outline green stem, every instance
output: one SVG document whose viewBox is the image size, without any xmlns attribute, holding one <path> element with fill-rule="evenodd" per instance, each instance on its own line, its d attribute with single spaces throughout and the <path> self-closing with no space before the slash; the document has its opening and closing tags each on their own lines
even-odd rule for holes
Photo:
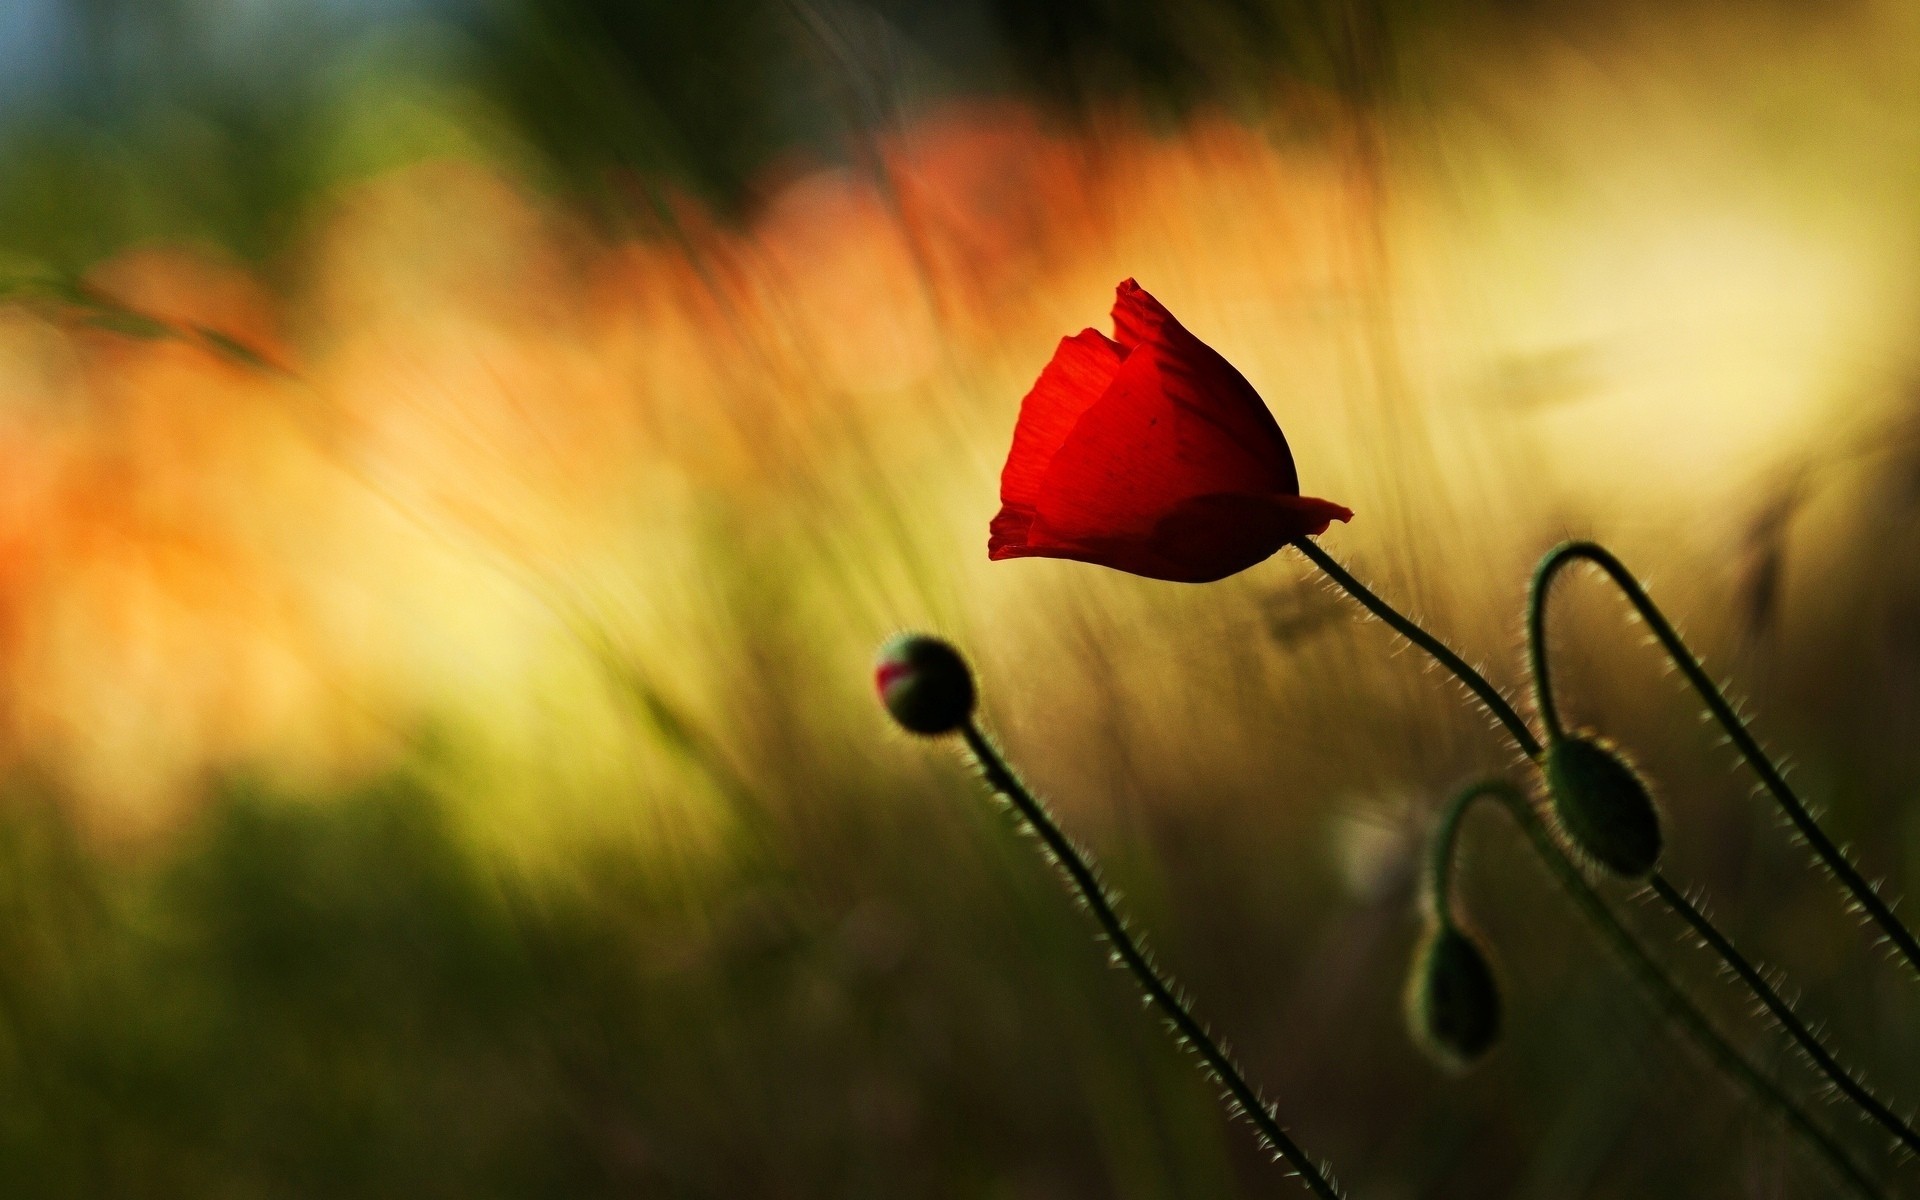
<svg viewBox="0 0 1920 1200">
<path fill-rule="evenodd" d="M 1354 599 L 1397 632 L 1425 651 L 1471 691 L 1505 729 L 1528 758 L 1537 758 L 1543 748 L 1528 724 L 1501 692 L 1446 644 L 1376 595 L 1309 538 L 1299 538 L 1290 543 Z"/>
<path fill-rule="evenodd" d="M 1339 1200 L 1341 1193 L 1322 1169 L 1280 1127 L 1273 1109 L 1179 998 L 1170 979 L 1159 972 L 1125 926 L 1085 854 L 1075 847 L 1056 824 L 1043 803 L 1018 779 L 989 738 L 969 719 L 960 730 L 990 788 L 1007 799 L 1041 840 L 1120 958 L 1153 1003 L 1167 1015 L 1180 1039 L 1196 1052 L 1209 1072 L 1226 1088 L 1236 1108 L 1252 1123 L 1270 1150 L 1287 1161 L 1308 1189 L 1325 1200 Z"/>
<path fill-rule="evenodd" d="M 1808 1142 L 1853 1191 L 1865 1198 L 1883 1195 L 1832 1137 L 1818 1126 L 1795 1101 L 1743 1057 L 1719 1032 L 1658 963 L 1650 957 L 1561 848 L 1517 787 L 1502 779 L 1470 785 L 1450 801 L 1435 835 L 1430 882 L 1437 914 L 1446 922 L 1453 922 L 1452 871 L 1456 843 L 1466 815 L 1480 800 L 1493 800 L 1511 816 L 1562 889 L 1607 942 L 1656 1006 L 1683 1028 L 1709 1060 L 1775 1111 L 1792 1130 Z"/>
<path fill-rule="evenodd" d="M 1544 558 L 1535 574 L 1528 618 L 1529 641 L 1539 710 L 1551 737 L 1561 730 L 1548 672 L 1544 625 L 1550 586 L 1562 569 L 1579 560 L 1598 566 L 1623 593 L 1702 700 L 1752 770 L 1814 852 L 1895 947 L 1910 968 L 1920 974 L 1920 942 L 1835 842 L 1828 836 L 1691 651 L 1638 581 L 1612 553 L 1592 542 L 1570 542 L 1555 549 Z"/>
<path fill-rule="evenodd" d="M 1491 780 L 1471 785 L 1459 792 L 1443 810 L 1429 845 L 1428 889 L 1435 919 L 1444 927 L 1458 927 L 1453 902 L 1453 881 L 1457 859 L 1456 848 L 1465 817 L 1481 799 L 1498 799 L 1507 804 L 1517 803 L 1526 806 L 1517 789 L 1504 780 Z M 1525 819 L 1535 819 L 1529 808 Z"/>
<path fill-rule="evenodd" d="M 1911 1152 L 1920 1152 L 1920 1133 L 1877 1099 L 1853 1071 L 1842 1063 L 1726 934 L 1665 877 L 1657 873 L 1648 881 L 1654 892 L 1741 981 L 1812 1064 L 1865 1113 Z M 1544 625 L 1551 585 L 1557 574 L 1572 562 L 1585 560 L 1600 566 L 1620 587 L 1667 650 L 1718 715 L 1724 710 L 1723 724 L 1745 736 L 1745 730 L 1660 610 L 1615 556 L 1595 543 L 1565 543 L 1547 555 L 1536 572 L 1528 609 L 1528 647 L 1538 708 L 1552 740 L 1564 736 L 1552 685 L 1551 656 Z M 1793 811 L 1806 812 L 1795 800 Z"/>
<path fill-rule="evenodd" d="M 1831 1080 L 1834 1085 L 1910 1152 L 1920 1153 L 1920 1134 L 1877 1098 L 1853 1072 L 1838 1061 L 1815 1032 L 1805 1024 L 1765 978 L 1762 972 L 1679 890 L 1657 871 L 1648 882 L 1655 893 L 1691 930 L 1731 968 L 1816 1067 Z"/>
<path fill-rule="evenodd" d="M 1444 643 L 1368 589 L 1310 540 L 1303 538 L 1291 543 L 1363 606 L 1428 653 L 1473 692 L 1505 728 L 1519 748 L 1538 768 L 1543 746 L 1527 724 L 1495 686 Z M 1708 1047 L 1710 1056 L 1749 1086 L 1761 1098 L 1779 1094 L 1770 1084 L 1765 1090 L 1753 1087 L 1756 1076 L 1736 1054 L 1733 1061 L 1726 1059 Z M 1629 934 L 1606 911 L 1604 905 L 1582 879 L 1582 890 L 1629 946 L 1631 956 L 1651 963 Z M 1671 981 L 1662 974 L 1656 992 L 1668 993 L 1697 1018 L 1698 1012 Z M 1534 659 L 1536 687 L 1549 678 L 1542 671 L 1541 639 L 1530 636 L 1530 645 L 1536 648 Z M 1559 729 L 1549 695 L 1542 689 L 1542 712 L 1549 731 Z M 1701 1030 L 1711 1028 L 1682 1018 L 1682 1022 L 1697 1039 Z M 1529 635 L 1537 633 L 1542 625 L 1535 614 L 1530 612 Z M 1536 577 L 1535 608 L 1540 594 Z M 1529 809 L 1530 822 L 1540 824 Z M 1738 1061 L 1742 1069 L 1734 1069 L 1730 1062 Z M 1669 1013 L 1681 1015 L 1669 1006 Z"/>
</svg>

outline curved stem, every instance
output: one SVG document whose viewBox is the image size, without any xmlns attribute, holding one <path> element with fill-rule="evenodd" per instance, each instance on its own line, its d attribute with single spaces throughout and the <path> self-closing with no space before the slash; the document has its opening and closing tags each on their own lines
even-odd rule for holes
<svg viewBox="0 0 1920 1200">
<path fill-rule="evenodd" d="M 1608 943 L 1655 1005 L 1690 1037 L 1706 1058 L 1761 1102 L 1775 1110 L 1787 1126 L 1812 1146 L 1849 1188 L 1863 1198 L 1883 1195 L 1832 1137 L 1818 1125 L 1780 1087 L 1746 1060 L 1721 1034 L 1615 916 L 1576 865 L 1559 846 L 1546 826 L 1515 785 L 1501 779 L 1468 786 L 1451 801 L 1436 832 L 1434 870 L 1429 880 L 1435 889 L 1434 904 L 1445 920 L 1452 920 L 1451 884 L 1453 851 L 1465 816 L 1480 800 L 1493 800 L 1510 815 L 1562 889 Z"/>
<path fill-rule="evenodd" d="M 1838 1061 L 1815 1032 L 1805 1024 L 1765 978 L 1761 972 L 1692 902 L 1657 871 L 1648 882 L 1655 893 L 1689 928 L 1731 968 L 1816 1067 L 1831 1080 L 1834 1085 L 1910 1152 L 1920 1153 L 1920 1134 L 1877 1098 L 1853 1072 Z"/>
<path fill-rule="evenodd" d="M 1072 888 L 1093 915 L 1121 961 L 1134 976 L 1152 1002 L 1167 1015 L 1180 1039 L 1198 1054 L 1206 1068 L 1225 1086 L 1235 1105 L 1254 1126 L 1270 1150 L 1287 1161 L 1310 1191 L 1326 1200 L 1339 1200 L 1340 1193 L 1332 1181 L 1280 1127 L 1273 1109 L 1176 994 L 1170 980 L 1159 972 L 1127 929 L 1085 855 L 1060 830 L 1041 801 L 1015 776 L 991 740 L 969 719 L 960 730 L 988 785 L 1013 805 L 1065 873 Z"/>
<path fill-rule="evenodd" d="M 1571 563 L 1584 560 L 1600 568 L 1624 594 L 1759 779 L 1822 863 L 1830 870 L 1914 971 L 1920 974 L 1920 943 L 1843 851 L 1827 835 L 1699 662 L 1638 581 L 1612 553 L 1592 542 L 1568 542 L 1544 557 L 1535 575 L 1529 609 L 1528 627 L 1538 706 L 1550 736 L 1561 731 L 1546 663 L 1545 617 L 1551 583 Z"/>
<path fill-rule="evenodd" d="M 1504 780 L 1496 779 L 1470 785 L 1455 795 L 1442 812 L 1429 846 L 1428 879 L 1429 896 L 1435 919 L 1446 927 L 1457 927 L 1453 902 L 1453 883 L 1457 844 L 1464 819 L 1479 800 L 1496 799 L 1507 805 L 1518 804 L 1525 808 L 1526 802 L 1513 785 Z M 1526 815 L 1530 819 L 1534 816 L 1529 809 Z"/>
<path fill-rule="evenodd" d="M 1376 595 L 1310 539 L 1302 537 L 1290 543 L 1359 603 L 1396 631 L 1430 655 L 1467 687 L 1504 727 L 1528 758 L 1536 758 L 1541 751 L 1541 744 L 1515 708 L 1497 688 L 1446 644 Z"/>
<path fill-rule="evenodd" d="M 1664 876 L 1656 872 L 1648 882 L 1657 896 L 1731 970 L 1804 1055 L 1841 1092 L 1910 1151 L 1920 1153 L 1920 1133 L 1877 1099 L 1852 1071 L 1841 1062 L 1728 936 Z M 1528 647 L 1538 708 L 1552 739 L 1564 734 L 1554 697 L 1545 622 L 1549 591 L 1555 576 L 1569 564 L 1583 560 L 1599 565 L 1618 585 L 1709 704 L 1730 730 L 1745 730 L 1683 642 L 1645 592 L 1617 558 L 1598 544 L 1576 542 L 1563 545 L 1546 555 L 1535 575 L 1528 610 Z M 1806 813 L 1796 800 L 1790 811 Z"/>
<path fill-rule="evenodd" d="M 1812 1126 L 1771 1082 L 1764 1079 L 1720 1038 L 1678 987 L 1658 968 L 1554 843 L 1543 822 L 1524 803 L 1513 811 L 1550 866 L 1565 865 L 1564 886 L 1634 969 L 1636 975 L 1675 1019 L 1680 1021 L 1722 1068 L 1742 1080 L 1751 1091 L 1782 1109 L 1794 1127 L 1816 1142 L 1839 1169 L 1845 1161 L 1825 1135 Z M 1472 691 L 1504 727 L 1522 752 L 1537 765 L 1543 746 L 1527 724 L 1496 687 L 1444 643 L 1369 590 L 1308 538 L 1291 543 L 1362 605 L 1430 655 Z M 1551 704 L 1550 689 L 1540 686 L 1549 679 L 1544 669 L 1543 619 L 1530 609 L 1529 630 L 1536 684 L 1540 689 L 1543 720 L 1551 734 L 1559 732 L 1558 716 Z M 1541 608 L 1542 579 L 1551 580 L 1551 571 L 1536 574 L 1534 609 Z M 1859 1187 L 1858 1170 L 1842 1170 Z M 1457 836 L 1457 814 L 1451 836 Z"/>
</svg>

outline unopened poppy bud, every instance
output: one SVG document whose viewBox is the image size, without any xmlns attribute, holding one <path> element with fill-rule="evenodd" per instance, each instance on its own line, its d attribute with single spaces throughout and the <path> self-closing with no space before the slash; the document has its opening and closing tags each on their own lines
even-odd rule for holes
<svg viewBox="0 0 1920 1200">
<path fill-rule="evenodd" d="M 1589 737 L 1573 736 L 1556 740 L 1547 751 L 1545 773 L 1557 819 L 1573 843 L 1605 868 L 1626 878 L 1642 878 L 1654 870 L 1664 846 L 1657 809 L 1646 785 L 1627 761 L 1607 745 Z"/>
<path fill-rule="evenodd" d="M 1450 1069 L 1462 1070 L 1483 1056 L 1497 1039 L 1501 1023 L 1501 1005 L 1498 987 L 1490 963 L 1474 941 L 1449 923 L 1436 926 L 1416 950 L 1408 994 L 1408 1021 L 1415 1040 L 1437 1062 Z"/>
<path fill-rule="evenodd" d="M 933 736 L 955 732 L 972 717 L 976 695 L 971 673 L 962 655 L 945 641 L 922 634 L 907 633 L 896 636 L 883 645 L 876 659 L 875 681 L 883 703 L 896 721 L 912 733 Z"/>
</svg>

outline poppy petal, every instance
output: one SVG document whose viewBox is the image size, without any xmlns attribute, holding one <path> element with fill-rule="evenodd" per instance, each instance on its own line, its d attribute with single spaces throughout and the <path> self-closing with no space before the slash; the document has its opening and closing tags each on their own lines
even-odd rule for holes
<svg viewBox="0 0 1920 1200">
<path fill-rule="evenodd" d="M 1001 497 L 1004 505 L 1030 509 L 1038 499 L 1041 483 L 1054 456 L 1085 413 L 1101 399 L 1120 369 L 1126 355 L 1118 344 L 1091 328 L 1063 340 L 1022 402 L 1009 455 L 1001 476 Z"/>
<path fill-rule="evenodd" d="M 1035 514 L 1031 506 L 1004 505 L 991 521 L 988 548 L 990 560 L 998 560 L 1038 553 L 1029 547 L 1030 533 Z"/>
<path fill-rule="evenodd" d="M 1350 520 L 1352 511 L 1328 501 L 1299 496 L 1295 468 L 1284 435 L 1256 391 L 1226 360 L 1187 331 L 1150 295 L 1129 279 L 1116 290 L 1113 340 L 1090 329 L 1063 342 L 1023 402 L 1012 449 L 1002 476 L 1002 507 L 990 524 L 989 555 L 994 559 L 1035 556 L 1074 559 L 1163 580 L 1205 583 L 1249 568 L 1296 538 L 1318 536 L 1334 520 Z"/>
<path fill-rule="evenodd" d="M 1331 520 L 1350 520 L 1350 510 L 1323 500 L 1284 495 L 1211 494 L 1189 498 L 1160 515 L 1147 536 L 1107 537 L 1088 534 L 1065 540 L 1045 526 L 1018 547 L 1008 549 L 998 557 L 1042 556 L 1083 561 L 1151 578 L 1176 582 L 1201 583 L 1219 580 L 1259 563 L 1296 538 L 1323 533 Z"/>
<path fill-rule="evenodd" d="M 1291 503 L 1296 497 L 1229 495 L 1196 496 L 1171 509 L 1155 526 L 1147 545 L 1172 568 L 1155 577 L 1182 582 L 1210 582 L 1244 570 L 1267 558 L 1298 534 L 1302 518 Z"/>
<path fill-rule="evenodd" d="M 1116 286 L 1116 297 L 1111 314 L 1115 330 L 1115 339 L 1122 348 L 1130 350 L 1144 343 L 1164 343 L 1166 329 L 1171 328 L 1186 332 L 1170 312 L 1131 277 Z"/>
<path fill-rule="evenodd" d="M 1318 536 L 1324 533 L 1333 521 L 1350 522 L 1355 514 L 1350 508 L 1324 499 L 1299 496 L 1274 497 L 1274 503 L 1287 512 L 1287 522 L 1290 528 L 1285 540 L 1290 541 L 1299 537 Z"/>
<path fill-rule="evenodd" d="M 1112 314 L 1117 341 L 1129 353 L 1141 348 L 1155 351 L 1172 395 L 1221 427 L 1226 437 L 1245 448 L 1247 459 L 1267 467 L 1272 490 L 1297 493 L 1298 482 L 1289 446 L 1273 415 L 1249 382 L 1221 355 L 1185 329 L 1151 294 L 1129 278 L 1118 286 Z"/>
<path fill-rule="evenodd" d="M 1078 543 L 1090 538 L 1147 537 L 1160 518 L 1188 500 L 1212 494 L 1273 495 L 1293 492 L 1291 462 L 1277 463 L 1256 444 L 1234 436 L 1233 421 L 1222 421 L 1206 394 L 1195 390 L 1192 375 L 1164 362 L 1155 348 L 1144 346 L 1128 356 L 1107 392 L 1073 429 L 1051 461 L 1033 509 L 1050 539 Z"/>
</svg>

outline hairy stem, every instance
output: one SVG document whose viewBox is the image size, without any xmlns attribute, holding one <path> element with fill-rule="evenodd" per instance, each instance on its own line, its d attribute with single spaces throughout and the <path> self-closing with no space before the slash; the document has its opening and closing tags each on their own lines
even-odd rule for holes
<svg viewBox="0 0 1920 1200">
<path fill-rule="evenodd" d="M 1528 637 L 1539 710 L 1550 737 L 1562 729 L 1552 690 L 1546 649 L 1545 624 L 1550 586 L 1563 569 L 1583 560 L 1601 569 L 1628 599 L 1760 781 L 1816 855 L 1866 913 L 1913 971 L 1920 974 L 1920 942 L 1841 849 L 1827 834 L 1665 616 L 1637 580 L 1611 552 L 1592 542 L 1570 542 L 1557 547 L 1542 560 L 1535 574 L 1528 618 Z"/>
<path fill-rule="evenodd" d="M 1735 975 L 1812 1064 L 1844 1095 L 1911 1152 L 1920 1153 L 1920 1133 L 1874 1096 L 1853 1070 L 1845 1066 L 1727 935 L 1673 883 L 1657 873 L 1648 882 L 1657 896 Z M 1571 563 L 1585 560 L 1601 567 L 1623 591 L 1673 659 L 1688 676 L 1731 733 L 1737 729 L 1750 745 L 1752 740 L 1693 655 L 1639 584 L 1612 553 L 1595 544 L 1574 542 L 1560 546 L 1545 557 L 1535 575 L 1528 611 L 1528 645 L 1538 707 L 1552 739 L 1563 734 L 1554 693 L 1545 621 L 1550 586 L 1558 573 Z M 1795 797 L 1788 812 L 1803 814 L 1816 835 L 1819 828 Z M 1761 777 L 1779 778 L 1769 762 Z"/>
<path fill-rule="evenodd" d="M 1290 543 L 1354 599 L 1397 632 L 1427 653 L 1470 690 L 1506 730 L 1528 758 L 1538 758 L 1542 746 L 1524 719 L 1500 691 L 1445 643 L 1376 595 L 1309 538 L 1300 538 Z"/>
<path fill-rule="evenodd" d="M 1465 787 L 1447 806 L 1435 835 L 1430 883 L 1434 891 L 1433 902 L 1445 920 L 1453 920 L 1452 869 L 1459 833 L 1466 815 L 1482 800 L 1493 801 L 1511 817 L 1564 892 L 1610 946 L 1654 1004 L 1689 1035 L 1707 1059 L 1775 1111 L 1792 1130 L 1808 1142 L 1855 1193 L 1866 1198 L 1882 1194 L 1845 1152 L 1791 1097 L 1744 1058 L 1717 1030 L 1685 993 L 1619 921 L 1555 839 L 1517 787 L 1504 780 L 1492 780 Z"/>
<path fill-rule="evenodd" d="M 1235 1108 L 1251 1122 L 1266 1145 L 1294 1169 L 1308 1189 L 1325 1200 L 1339 1200 L 1340 1193 L 1328 1175 L 1283 1131 L 1272 1108 L 1179 998 L 1170 979 L 1161 973 L 1129 932 L 1085 854 L 1063 834 L 1044 805 L 1013 773 L 1000 752 L 971 719 L 960 728 L 988 786 L 1009 801 L 1039 838 L 1068 879 L 1069 884 L 1094 917 L 1115 952 L 1152 1001 L 1168 1017 L 1180 1039 L 1198 1055 L 1208 1072 L 1226 1088 Z"/>
<path fill-rule="evenodd" d="M 1491 780 L 1468 786 L 1455 796 L 1443 813 L 1434 838 L 1430 884 L 1436 911 L 1444 921 L 1453 922 L 1452 876 L 1458 838 L 1465 816 L 1482 800 L 1493 801 L 1511 817 L 1560 887 L 1614 951 L 1652 1002 L 1687 1033 L 1708 1060 L 1777 1112 L 1786 1125 L 1808 1142 L 1855 1193 L 1866 1198 L 1882 1194 L 1834 1139 L 1783 1090 L 1745 1059 L 1718 1031 L 1667 972 L 1641 946 L 1553 838 L 1551 832 L 1517 787 L 1504 780 Z"/>
<path fill-rule="evenodd" d="M 1766 1081 L 1720 1039 L 1676 984 L 1656 966 L 1559 849 L 1544 825 L 1528 807 L 1523 824 L 1532 838 L 1537 828 L 1543 853 L 1550 861 L 1565 861 L 1580 889 L 1569 891 L 1594 920 L 1605 923 L 1603 930 L 1621 953 L 1651 969 L 1653 979 L 1637 966 L 1635 973 L 1667 1010 L 1708 1051 L 1708 1056 L 1758 1098 L 1782 1109 L 1792 1127 L 1806 1136 L 1811 1129 L 1815 1143 L 1832 1163 L 1831 1141 L 1801 1115 L 1797 1121 L 1792 1114 L 1797 1112 L 1776 1086 Z M 1450 647 L 1375 594 L 1309 539 L 1301 538 L 1291 543 L 1360 604 L 1430 655 L 1478 697 L 1509 734 L 1517 746 L 1538 768 L 1544 746 L 1515 708 L 1497 688 Z M 1542 642 L 1532 637 L 1536 686 L 1546 695 Z M 1543 699 L 1542 710 L 1550 733 L 1560 729 L 1548 699 Z M 1529 635 L 1541 628 L 1537 616 L 1530 612 Z M 1457 835 L 1457 813 L 1442 830 Z M 1858 1170 L 1842 1170 L 1851 1181 L 1859 1181 Z M 1535 609 L 1540 606 L 1539 579 L 1536 575 Z"/>
<path fill-rule="evenodd" d="M 1687 924 L 1694 934 L 1726 963 L 1817 1069 L 1827 1076 L 1834 1086 L 1911 1153 L 1920 1153 L 1920 1133 L 1876 1097 L 1850 1068 L 1841 1063 L 1817 1035 L 1767 981 L 1761 971 L 1678 888 L 1656 871 L 1648 883 L 1660 900 Z"/>
</svg>

